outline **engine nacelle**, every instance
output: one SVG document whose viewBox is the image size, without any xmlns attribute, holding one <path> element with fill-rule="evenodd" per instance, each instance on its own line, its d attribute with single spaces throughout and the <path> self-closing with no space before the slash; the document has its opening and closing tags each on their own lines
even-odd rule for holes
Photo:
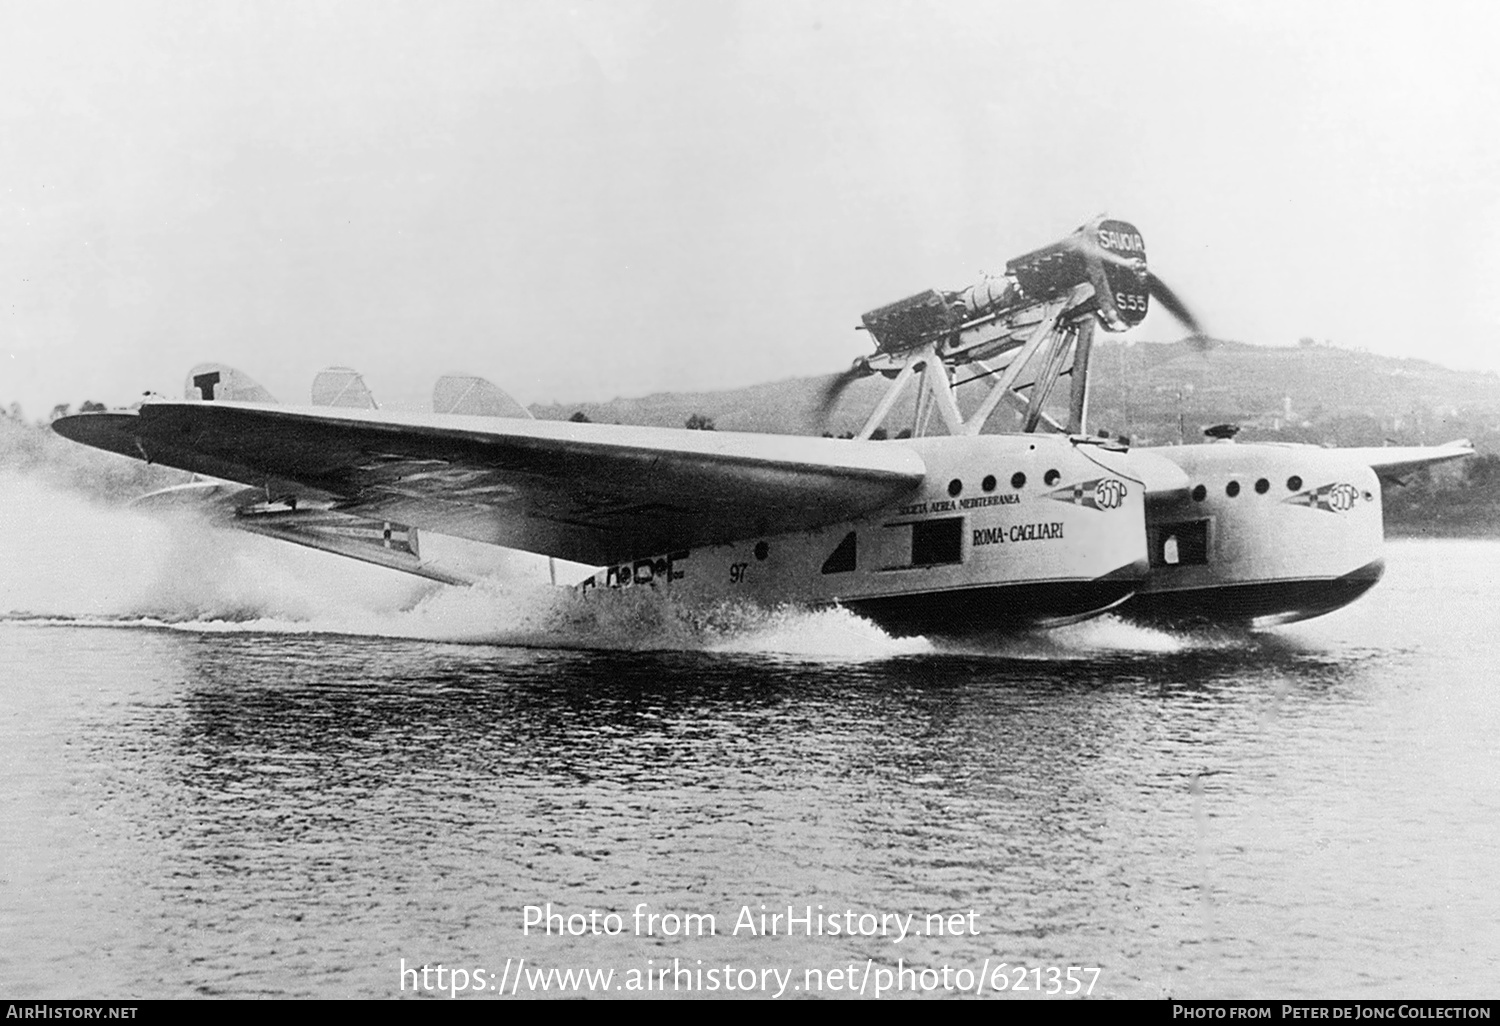
<svg viewBox="0 0 1500 1026">
<path fill-rule="evenodd" d="M 1143 239 L 1136 227 L 1123 221 L 1100 219 L 1082 227 L 1063 240 L 1007 262 L 1007 276 L 1015 280 L 1023 297 L 1037 303 L 1063 297 L 1083 283 L 1093 286 L 1098 316 L 1106 330 L 1123 331 L 1140 323 L 1149 308 L 1146 254 Z"/>
<path fill-rule="evenodd" d="M 1082 285 L 1090 285 L 1092 294 L 1073 314 L 1095 313 L 1105 330 L 1122 331 L 1139 324 L 1148 311 L 1150 291 L 1143 237 L 1136 228 L 1127 222 L 1100 218 L 1082 227 L 1064 239 L 1008 261 L 1004 276 L 989 276 L 961 291 L 945 292 L 930 289 L 863 314 L 862 321 L 881 354 L 897 354 L 936 341 L 941 349 L 957 344 L 958 334 L 982 322 L 1004 330 L 1010 321 L 1020 321 L 1043 304 L 1072 295 Z"/>
</svg>

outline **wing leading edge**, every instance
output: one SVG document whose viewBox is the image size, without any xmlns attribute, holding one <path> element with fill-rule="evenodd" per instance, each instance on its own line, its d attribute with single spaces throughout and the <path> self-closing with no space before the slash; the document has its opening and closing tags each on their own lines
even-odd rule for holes
<svg viewBox="0 0 1500 1026">
<path fill-rule="evenodd" d="M 334 501 L 337 509 L 372 519 L 399 521 L 429 530 L 593 564 L 788 531 L 805 530 L 856 517 L 897 499 L 920 484 L 926 470 L 917 452 L 889 443 L 336 408 L 303 408 L 231 402 L 159 401 L 144 403 L 138 412 L 85 414 L 58 419 L 53 427 L 69 439 L 129 456 L 266 489 L 268 497 Z"/>
</svg>

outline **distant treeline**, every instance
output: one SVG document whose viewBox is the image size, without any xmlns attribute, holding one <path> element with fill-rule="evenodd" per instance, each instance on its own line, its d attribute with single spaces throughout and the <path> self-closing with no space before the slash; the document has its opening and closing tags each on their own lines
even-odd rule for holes
<svg viewBox="0 0 1500 1026">
<path fill-rule="evenodd" d="M 1490 453 L 1435 467 L 1412 476 L 1402 485 L 1387 485 L 1384 489 L 1384 508 L 1387 533 L 1393 536 L 1470 537 L 1500 537 L 1500 455 Z"/>
</svg>

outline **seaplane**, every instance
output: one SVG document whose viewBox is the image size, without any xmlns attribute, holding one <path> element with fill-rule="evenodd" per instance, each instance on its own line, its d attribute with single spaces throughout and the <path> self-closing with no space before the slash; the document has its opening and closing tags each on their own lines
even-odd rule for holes
<svg viewBox="0 0 1500 1026">
<path fill-rule="evenodd" d="M 597 567 L 572 586 L 584 593 L 657 588 L 684 602 L 846 607 L 892 634 L 955 639 L 1058 626 L 1112 611 L 1148 621 L 1261 628 L 1321 615 L 1353 602 L 1383 574 L 1381 483 L 1473 452 L 1467 444 L 1344 450 L 1215 439 L 1192 445 L 1136 447 L 1088 433 L 1088 386 L 1094 333 L 1130 330 L 1158 303 L 1196 335 L 1202 330 L 1186 306 L 1148 267 L 1141 232 L 1127 222 L 1101 217 L 958 291 L 928 289 L 862 315 L 874 351 L 830 379 L 820 399 L 825 412 L 860 378 L 883 377 L 885 391 L 853 438 L 786 436 L 535 420 L 526 408 L 484 378 L 454 373 L 436 381 L 430 413 L 381 410 L 357 371 L 334 367 L 315 378 L 310 406 L 281 405 L 247 375 L 223 364 L 203 364 L 189 371 L 182 400 L 151 396 L 130 409 L 62 416 L 52 426 L 73 441 L 202 476 L 142 498 L 147 507 L 190 505 L 227 526 L 458 586 L 475 582 L 465 568 L 422 557 L 421 533 L 447 535 Z"/>
</svg>

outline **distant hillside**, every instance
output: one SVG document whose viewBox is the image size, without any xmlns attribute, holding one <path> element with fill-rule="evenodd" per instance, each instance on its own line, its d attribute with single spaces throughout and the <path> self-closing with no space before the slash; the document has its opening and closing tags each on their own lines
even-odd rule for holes
<svg viewBox="0 0 1500 1026">
<path fill-rule="evenodd" d="M 1274 439 L 1348 445 L 1435 443 L 1470 436 L 1484 451 L 1500 451 L 1500 375 L 1457 372 L 1425 361 L 1384 357 L 1321 345 L 1285 349 L 1217 341 L 1204 351 L 1187 342 L 1121 344 L 1103 340 L 1094 350 L 1090 424 L 1145 444 L 1170 444 L 1199 439 L 1202 427 L 1227 421 L 1242 424 L 1245 439 Z M 598 422 L 680 427 L 693 412 L 711 416 L 720 430 L 804 434 L 855 431 L 884 390 L 884 379 L 868 379 L 851 385 L 826 425 L 816 415 L 818 395 L 827 378 L 802 378 L 719 392 L 657 394 L 602 403 L 535 405 L 530 408 L 541 419 L 565 419 L 579 412 Z M 980 385 L 963 391 L 970 404 L 979 401 Z M 1009 429 L 1002 417 L 996 417 L 995 431 Z"/>
<path fill-rule="evenodd" d="M 818 394 L 825 379 L 804 377 L 719 392 L 658 393 L 638 398 L 619 398 L 602 403 L 534 404 L 529 408 L 539 419 L 565 420 L 579 411 L 595 422 L 655 426 L 682 427 L 688 417 L 697 412 L 713 419 L 717 430 L 812 435 L 827 430 L 816 415 Z M 837 417 L 831 421 L 841 431 L 857 429 L 863 421 L 854 409 L 869 409 L 878 399 L 880 388 L 873 382 L 860 382 L 850 389 Z"/>
<path fill-rule="evenodd" d="M 1216 341 L 1205 350 L 1185 342 L 1169 344 L 1104 344 L 1096 348 L 1091 399 L 1093 423 L 1160 445 L 1193 440 L 1203 425 L 1226 422 L 1243 424 L 1245 439 L 1291 440 L 1340 445 L 1378 445 L 1387 440 L 1410 444 L 1431 444 L 1465 436 L 1492 450 L 1500 447 L 1500 376 L 1456 371 L 1426 361 L 1384 357 L 1322 345 L 1276 348 Z"/>
</svg>

